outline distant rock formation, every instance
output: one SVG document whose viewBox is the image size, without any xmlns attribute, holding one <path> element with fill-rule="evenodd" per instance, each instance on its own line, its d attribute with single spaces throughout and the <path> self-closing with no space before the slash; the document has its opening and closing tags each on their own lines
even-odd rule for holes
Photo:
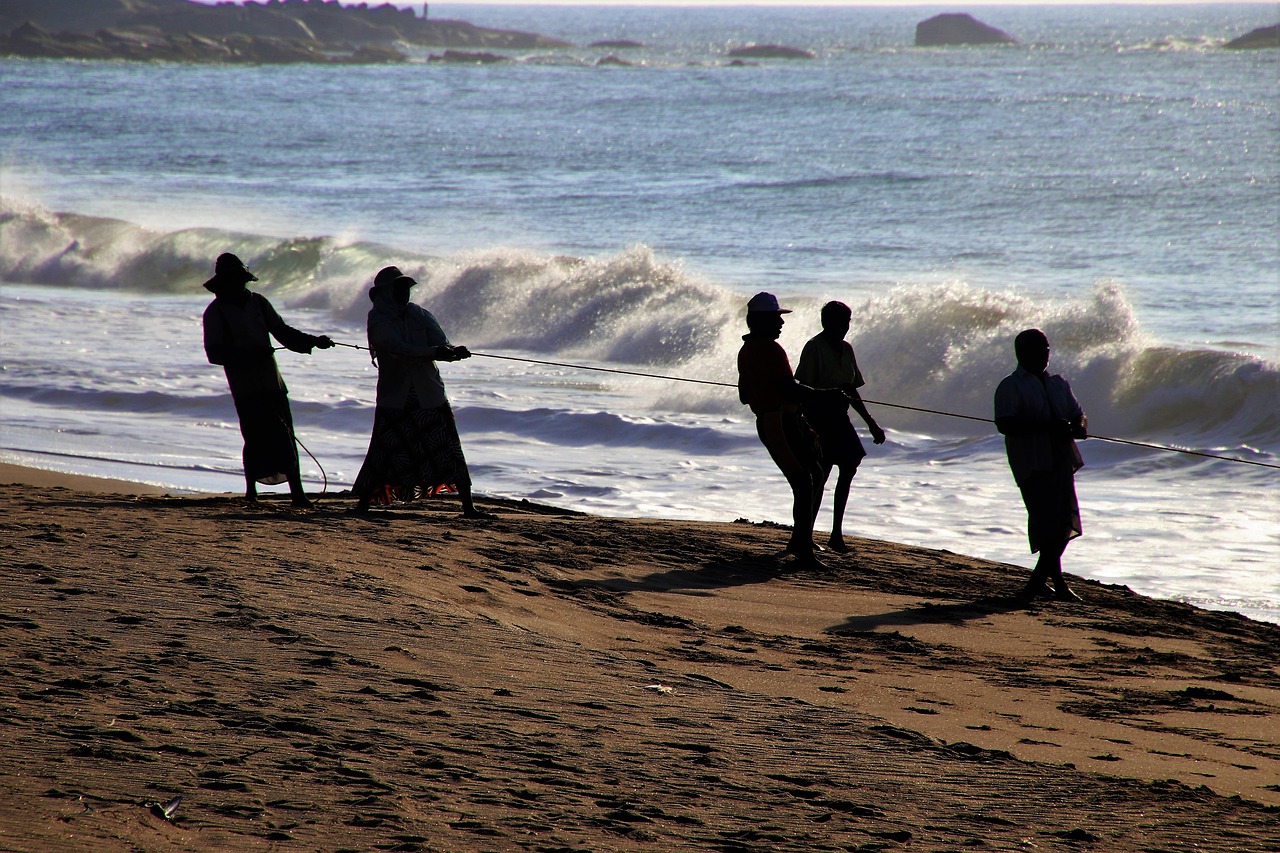
<svg viewBox="0 0 1280 853">
<path fill-rule="evenodd" d="M 809 51 L 797 48 L 778 45 L 750 45 L 730 50 L 728 56 L 736 58 L 758 58 L 795 59 L 814 59 L 815 55 Z"/>
<path fill-rule="evenodd" d="M 1280 24 L 1277 24 L 1256 29 L 1226 43 L 1223 48 L 1235 50 L 1280 48 Z"/>
<path fill-rule="evenodd" d="M 567 42 L 531 33 L 483 28 L 461 21 L 420 19 L 409 9 L 399 9 L 389 4 L 344 6 L 334 0 L 270 0 L 239 5 L 229 2 L 207 5 L 187 0 L 2 0 L 0 8 L 0 46 L 0 54 L 55 58 L 99 58 L 204 62 L 259 62 L 404 61 L 405 55 L 392 47 L 396 43 L 457 48 L 544 49 L 572 46 Z"/>
<path fill-rule="evenodd" d="M 152 28 L 144 30 L 120 30 L 105 28 L 90 34 L 71 32 L 49 33 L 29 22 L 16 28 L 7 36 L 0 36 L 0 54 L 33 58 L 89 59 L 202 63 L 235 63 L 258 64 L 310 63 L 381 64 L 407 61 L 407 56 L 394 48 L 377 45 L 367 45 L 326 48 L 312 41 L 294 38 L 257 37 L 238 34 L 217 38 L 186 33 L 166 34 Z"/>
<path fill-rule="evenodd" d="M 606 66 L 629 67 L 635 66 L 632 62 L 622 59 L 615 55 L 611 54 L 597 60 L 595 64 L 598 66 Z"/>
<path fill-rule="evenodd" d="M 1003 44 L 1014 44 L 1017 40 L 1004 32 L 979 21 L 968 14 L 958 13 L 938 15 L 916 24 L 915 46 L 937 46 Z"/>
<path fill-rule="evenodd" d="M 637 49 L 646 47 L 646 45 L 640 42 L 622 39 L 624 40 L 604 40 L 592 42 L 588 46 L 592 48 L 617 49 Z"/>
<path fill-rule="evenodd" d="M 451 50 L 446 50 L 443 54 L 437 55 L 433 54 L 429 58 L 429 62 L 439 62 L 455 64 L 496 64 L 510 61 L 508 57 L 486 52 L 471 52 Z"/>
</svg>

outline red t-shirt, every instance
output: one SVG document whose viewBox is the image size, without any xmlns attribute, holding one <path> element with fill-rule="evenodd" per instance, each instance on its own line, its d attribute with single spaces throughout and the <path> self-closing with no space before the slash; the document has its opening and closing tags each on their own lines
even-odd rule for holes
<svg viewBox="0 0 1280 853">
<path fill-rule="evenodd" d="M 787 392 L 793 382 L 793 375 L 786 352 L 776 340 L 751 335 L 743 336 L 744 343 L 738 354 L 738 384 L 740 400 L 749 406 L 755 414 L 781 411 L 785 408 L 793 408 L 795 404 Z"/>
</svg>

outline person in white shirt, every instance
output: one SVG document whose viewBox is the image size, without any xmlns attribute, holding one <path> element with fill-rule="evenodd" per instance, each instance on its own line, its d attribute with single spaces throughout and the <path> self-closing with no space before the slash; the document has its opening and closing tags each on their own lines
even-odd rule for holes
<svg viewBox="0 0 1280 853">
<path fill-rule="evenodd" d="M 866 452 L 848 414 L 850 408 L 857 412 L 868 428 L 876 445 L 884 444 L 885 434 L 868 411 L 857 389 L 865 384 L 852 347 L 845 338 L 850 329 L 852 310 L 842 302 L 832 301 L 824 305 L 821 312 L 823 330 L 804 345 L 795 374 L 796 381 L 816 389 L 838 389 L 842 395 L 815 395 L 801 405 L 808 424 L 818 433 L 821 450 L 822 479 L 817 491 L 818 501 L 833 467 L 840 469 L 833 495 L 833 520 L 827 545 L 835 552 L 846 553 L 850 550 L 843 537 L 843 519 L 852 481 Z M 816 517 L 819 508 L 816 502 L 813 508 Z"/>
</svg>

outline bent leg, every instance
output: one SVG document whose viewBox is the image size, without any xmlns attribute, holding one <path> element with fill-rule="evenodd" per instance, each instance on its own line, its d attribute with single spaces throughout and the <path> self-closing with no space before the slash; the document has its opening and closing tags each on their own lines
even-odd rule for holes
<svg viewBox="0 0 1280 853">
<path fill-rule="evenodd" d="M 809 468 L 799 458 L 787 436 L 782 413 L 763 413 L 757 419 L 757 433 L 774 462 L 787 480 L 793 495 L 793 532 L 787 549 L 801 558 L 813 559 L 812 529 L 815 519 L 813 505 L 814 477 Z"/>
</svg>

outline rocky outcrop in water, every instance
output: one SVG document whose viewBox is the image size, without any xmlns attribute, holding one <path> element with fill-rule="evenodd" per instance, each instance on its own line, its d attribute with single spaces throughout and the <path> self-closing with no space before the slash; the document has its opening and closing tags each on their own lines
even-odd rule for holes
<svg viewBox="0 0 1280 853">
<path fill-rule="evenodd" d="M 939 14 L 917 24 L 915 40 L 915 46 L 939 46 L 1005 44 L 1014 44 L 1017 40 L 1006 33 L 977 20 L 970 15 L 961 13 Z"/>
<path fill-rule="evenodd" d="M 374 62 L 403 61 L 406 57 L 392 45 L 401 44 L 457 48 L 542 49 L 570 46 L 566 42 L 535 34 L 478 27 L 467 22 L 418 18 L 411 9 L 399 9 L 389 4 L 344 6 L 334 0 L 269 0 L 263 3 L 205 5 L 187 0 L 5 0 L 0 5 L 0 53 L 28 57 L 187 61 L 192 62 Z"/>
<path fill-rule="evenodd" d="M 587 47 L 596 48 L 619 49 L 636 49 L 645 48 L 645 44 L 637 41 L 625 39 L 611 39 L 591 42 Z"/>
<path fill-rule="evenodd" d="M 749 58 L 760 59 L 764 58 L 785 59 L 814 59 L 815 55 L 807 50 L 779 45 L 750 45 L 730 50 L 728 56 L 736 58 Z"/>
<path fill-rule="evenodd" d="M 475 52 L 447 50 L 442 54 L 429 56 L 429 62 L 439 63 L 485 65 L 502 63 L 510 61 L 508 57 L 486 52 Z"/>
<path fill-rule="evenodd" d="M 18 27 L 7 36 L 0 36 L 0 54 L 33 58 L 86 59 L 207 63 L 275 64 L 308 62 L 313 63 L 383 64 L 406 61 L 406 55 L 391 47 L 371 44 L 358 46 L 326 47 L 305 39 L 248 36 L 235 34 L 219 38 L 186 33 L 169 35 L 151 28 L 140 30 L 121 30 L 106 28 L 87 34 L 66 31 L 52 34 L 29 22 Z"/>
<path fill-rule="evenodd" d="M 1280 48 L 1280 24 L 1255 29 L 1223 45 L 1227 49 L 1238 50 L 1276 48 Z"/>
</svg>

